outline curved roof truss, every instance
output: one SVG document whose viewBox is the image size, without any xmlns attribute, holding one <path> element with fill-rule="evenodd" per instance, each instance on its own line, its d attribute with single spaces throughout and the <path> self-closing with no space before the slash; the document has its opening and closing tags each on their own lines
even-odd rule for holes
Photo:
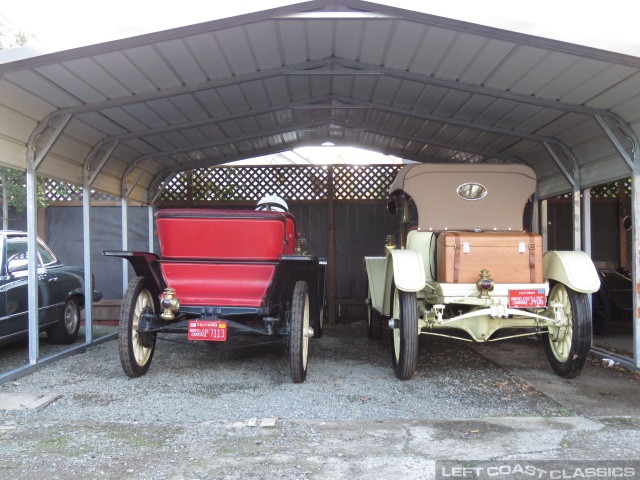
<svg viewBox="0 0 640 480">
<path fill-rule="evenodd" d="M 640 97 L 640 62 L 638 58 L 355 0 L 315 0 L 276 9 L 68 51 L 0 64 L 0 93 L 10 94 L 0 112 L 21 113 L 20 126 L 3 140 L 25 147 L 25 157 L 45 174 L 146 203 L 157 195 L 156 189 L 167 176 L 184 170 L 257 156 L 326 141 L 370 148 L 400 157 L 425 162 L 494 161 L 530 164 L 540 180 L 539 196 L 543 197 L 629 175 L 637 159 Z"/>
</svg>

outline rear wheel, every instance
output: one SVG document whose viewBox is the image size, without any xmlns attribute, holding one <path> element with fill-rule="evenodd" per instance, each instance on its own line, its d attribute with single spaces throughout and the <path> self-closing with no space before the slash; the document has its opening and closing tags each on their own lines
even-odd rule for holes
<svg viewBox="0 0 640 480">
<path fill-rule="evenodd" d="M 66 302 L 63 310 L 62 317 L 54 327 L 47 331 L 47 335 L 52 344 L 70 344 L 76 341 L 78 335 L 80 324 L 80 313 L 78 303 L 74 298 L 70 298 Z"/>
<path fill-rule="evenodd" d="M 368 322 L 367 325 L 367 329 L 368 337 L 373 340 L 377 340 L 380 339 L 382 330 L 382 320 L 381 316 L 379 312 L 373 308 L 371 301 L 372 298 L 370 285 L 367 283 L 368 294 L 367 317 Z"/>
<path fill-rule="evenodd" d="M 150 313 L 155 314 L 155 302 L 145 277 L 136 277 L 129 284 L 122 303 L 119 322 L 119 355 L 124 372 L 131 378 L 140 377 L 146 373 L 151 363 L 154 353 L 156 340 L 154 336 L 138 332 L 141 315 Z"/>
<path fill-rule="evenodd" d="M 417 367 L 418 357 L 418 328 L 417 301 L 415 292 L 407 292 L 401 291 L 394 287 L 392 303 L 392 313 L 396 324 L 392 331 L 392 338 L 393 342 L 392 355 L 393 364 L 395 375 L 402 380 L 407 380 L 412 377 Z"/>
<path fill-rule="evenodd" d="M 556 283 L 549 294 L 548 305 L 559 303 L 564 306 L 564 311 L 567 318 L 567 325 L 563 327 L 549 327 L 544 344 L 547 357 L 554 372 L 563 378 L 572 378 L 578 375 L 584 366 L 591 347 L 591 331 L 592 319 L 587 294 L 575 292 L 561 283 Z"/>
<path fill-rule="evenodd" d="M 310 316 L 308 287 L 306 281 L 298 281 L 295 285 L 293 293 L 291 305 L 289 346 L 290 354 L 290 369 L 291 377 L 294 383 L 302 383 L 306 379 L 307 371 L 308 350 L 309 338 Z"/>
</svg>

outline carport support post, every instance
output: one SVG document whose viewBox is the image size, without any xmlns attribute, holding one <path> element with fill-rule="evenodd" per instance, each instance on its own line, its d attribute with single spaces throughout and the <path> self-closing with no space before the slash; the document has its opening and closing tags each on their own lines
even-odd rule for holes
<svg viewBox="0 0 640 480">
<path fill-rule="evenodd" d="M 122 250 L 127 251 L 128 249 L 128 206 L 127 199 L 123 196 L 121 200 L 122 236 Z M 128 286 L 128 261 L 123 259 L 122 262 L 122 291 L 124 295 Z"/>
<path fill-rule="evenodd" d="M 39 355 L 38 285 L 37 238 L 37 170 L 59 138 L 72 116 L 71 113 L 61 116 L 54 130 L 47 138 L 45 143 L 36 157 L 36 141 L 45 131 L 49 127 L 53 126 L 52 122 L 56 117 L 55 115 L 39 123 L 32 133 L 27 144 L 26 153 L 26 192 L 28 251 L 32 253 L 28 257 L 28 316 L 29 338 L 29 364 L 37 364 Z"/>
<path fill-rule="evenodd" d="M 154 234 L 153 236 L 154 228 L 154 208 L 152 204 L 149 204 L 148 209 L 148 251 L 154 253 Z"/>
<path fill-rule="evenodd" d="M 634 157 L 634 169 L 632 173 L 632 223 L 633 241 L 632 258 L 633 258 L 632 277 L 634 281 L 635 288 L 632 289 L 633 293 L 633 346 L 635 367 L 640 368 L 640 220 L 640 157 L 640 153 L 636 150 Z"/>
<path fill-rule="evenodd" d="M 85 163 L 83 171 L 83 194 L 82 198 L 83 208 L 83 244 L 84 266 L 85 318 L 85 339 L 86 343 L 91 343 L 93 339 L 92 313 L 93 309 L 93 286 L 91 264 L 91 193 L 88 163 Z"/>
<path fill-rule="evenodd" d="M 583 190 L 583 201 L 582 205 L 583 209 L 583 217 L 584 219 L 582 223 L 583 229 L 584 252 L 590 257 L 592 256 L 592 247 L 591 214 L 591 188 L 587 188 Z M 590 309 L 592 309 L 593 301 L 592 293 L 588 295 Z M 593 328 L 591 334 L 591 343 L 593 346 Z"/>
<path fill-rule="evenodd" d="M 629 125 L 617 118 L 607 116 L 611 118 L 624 135 L 631 143 L 631 150 L 633 157 L 628 156 L 627 150 L 614 133 L 605 119 L 599 115 L 593 116 L 601 127 L 621 158 L 631 168 L 632 192 L 632 277 L 634 288 L 632 288 L 633 338 L 633 365 L 640 370 L 640 251 L 640 199 L 640 157 L 639 140 L 636 134 Z"/>
<path fill-rule="evenodd" d="M 540 210 L 540 225 L 541 229 L 542 241 L 543 254 L 548 251 L 548 201 L 545 199 L 541 201 Z"/>
<path fill-rule="evenodd" d="M 583 231 L 583 251 L 591 257 L 592 252 L 591 227 L 591 201 L 590 194 L 591 188 L 586 188 L 588 189 L 583 190 L 582 203 L 582 207 L 583 219 L 582 223 Z"/>
<path fill-rule="evenodd" d="M 38 292 L 37 257 L 33 252 L 37 252 L 37 178 L 35 162 L 32 158 L 27 158 L 26 183 L 26 194 L 28 245 L 28 252 L 33 253 L 28 256 L 28 316 L 29 338 L 29 364 L 36 364 L 39 356 L 39 335 L 38 312 Z"/>
<path fill-rule="evenodd" d="M 533 196 L 532 207 L 532 211 L 531 228 L 533 233 L 540 233 L 540 204 L 537 193 Z"/>
<path fill-rule="evenodd" d="M 575 185 L 573 189 L 572 197 L 573 201 L 573 221 L 574 225 L 573 236 L 573 247 L 576 252 L 582 249 L 582 245 L 581 236 L 582 232 L 581 225 L 581 204 L 580 191 L 579 186 Z"/>
</svg>

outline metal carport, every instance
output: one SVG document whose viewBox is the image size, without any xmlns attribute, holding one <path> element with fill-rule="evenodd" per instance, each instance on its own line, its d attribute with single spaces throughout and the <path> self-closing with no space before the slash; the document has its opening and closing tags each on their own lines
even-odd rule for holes
<svg viewBox="0 0 640 480">
<path fill-rule="evenodd" d="M 36 173 L 83 186 L 85 281 L 91 285 L 89 191 L 95 189 L 121 196 L 123 222 L 126 226 L 128 200 L 148 204 L 151 227 L 153 204 L 163 184 L 179 172 L 326 142 L 369 148 L 404 158 L 427 162 L 518 162 L 532 166 L 539 179 L 540 217 L 545 218 L 545 199 L 568 191 L 573 194 L 574 248 L 589 251 L 590 221 L 580 222 L 589 207 L 589 195 L 580 200 L 581 190 L 629 175 L 633 180 L 633 219 L 638 220 L 640 202 L 638 136 L 640 129 L 640 58 L 357 0 L 315 0 L 269 10 L 56 53 L 40 54 L 28 46 L 0 52 L 0 163 L 27 171 L 29 240 L 33 251 L 36 239 Z M 29 358 L 31 365 L 38 363 L 36 257 L 30 259 L 29 296 L 30 327 Z M 634 281 L 639 286 L 638 222 L 633 221 Z M 640 319 L 634 315 L 634 367 L 640 367 Z M 92 308 L 86 306 L 86 343 L 92 343 Z M 634 297 L 634 311 L 640 306 L 640 291 Z M 127 230 L 123 230 L 123 248 L 127 249 Z"/>
</svg>

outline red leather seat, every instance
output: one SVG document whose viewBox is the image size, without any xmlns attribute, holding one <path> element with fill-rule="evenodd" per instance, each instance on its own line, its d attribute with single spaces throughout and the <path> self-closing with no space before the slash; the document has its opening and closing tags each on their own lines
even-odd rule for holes
<svg viewBox="0 0 640 480">
<path fill-rule="evenodd" d="M 238 306 L 257 307 L 262 306 L 280 256 L 293 253 L 295 248 L 295 219 L 291 214 L 267 211 L 196 209 L 169 209 L 156 212 L 156 223 L 161 252 L 161 267 L 167 286 L 174 288 L 183 306 Z"/>
</svg>

